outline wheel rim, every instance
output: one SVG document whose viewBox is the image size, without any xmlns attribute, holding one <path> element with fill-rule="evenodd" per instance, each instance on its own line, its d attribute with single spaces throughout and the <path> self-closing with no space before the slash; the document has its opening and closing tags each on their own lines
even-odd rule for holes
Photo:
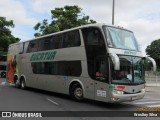
<svg viewBox="0 0 160 120">
<path fill-rule="evenodd" d="M 83 88 L 79 88 L 75 89 L 75 90 L 74 94 L 76 98 L 81 98 L 83 94 L 82 89 Z"/>
</svg>

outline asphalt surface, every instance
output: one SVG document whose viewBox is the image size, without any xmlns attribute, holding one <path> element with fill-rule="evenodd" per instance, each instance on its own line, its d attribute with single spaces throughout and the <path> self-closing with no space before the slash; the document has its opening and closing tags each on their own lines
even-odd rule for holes
<svg viewBox="0 0 160 120">
<path fill-rule="evenodd" d="M 146 84 L 146 86 L 159 86 L 160 89 L 160 76 L 145 76 Z"/>
<path fill-rule="evenodd" d="M 144 98 L 144 99 L 139 100 L 131 102 L 128 102 L 116 104 L 112 104 L 100 102 L 89 100 L 85 100 L 82 102 L 76 102 L 72 100 L 69 96 L 61 94 L 34 89 L 28 88 L 30 89 L 24 90 L 23 90 L 16 88 L 12 85 L 7 84 L 7 83 L 4 79 L 0 78 L 0 111 L 136 111 L 137 108 L 160 108 L 160 87 L 146 87 L 146 94 Z M 41 119 L 49 119 L 76 120 L 104 120 L 111 119 L 108 117 L 79 117 L 74 117 L 74 113 L 73 112 L 73 117 L 66 117 L 60 116 L 62 117 L 44 118 L 38 118 Z M 115 117 L 110 118 L 113 120 L 119 119 L 118 120 L 122 119 L 123 120 L 134 119 L 139 120 L 143 119 L 154 120 L 160 120 L 160 118 L 156 117 L 147 117 L 149 118 L 141 117 L 135 117 L 137 118 L 131 117 L 133 118 L 121 117 L 117 118 L 115 113 Z M 11 118 L 14 119 L 23 119 L 21 118 Z M 8 119 L 6 118 L 2 118 L 4 119 Z M 0 120 L 2 120 L 1 117 Z M 33 118 L 28 118 L 31 119 Z"/>
</svg>

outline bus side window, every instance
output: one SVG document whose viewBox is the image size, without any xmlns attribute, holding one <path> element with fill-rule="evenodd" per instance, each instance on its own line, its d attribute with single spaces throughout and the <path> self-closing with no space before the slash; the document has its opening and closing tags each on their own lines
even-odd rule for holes
<svg viewBox="0 0 160 120">
<path fill-rule="evenodd" d="M 64 48 L 69 47 L 74 47 L 82 45 L 81 44 L 79 32 L 80 31 L 76 30 L 74 31 L 68 32 L 64 34 L 63 45 Z"/>
<path fill-rule="evenodd" d="M 34 52 L 38 51 L 38 40 L 33 40 L 35 41 L 30 41 L 29 44 L 27 52 Z"/>
<path fill-rule="evenodd" d="M 39 41 L 38 47 L 38 51 L 50 50 L 50 41 L 51 37 L 44 37 L 46 38 L 41 38 Z"/>
<path fill-rule="evenodd" d="M 62 48 L 62 39 L 63 35 L 61 34 L 57 35 L 54 35 L 50 41 L 50 49 L 57 49 Z"/>
<path fill-rule="evenodd" d="M 106 59 L 102 58 L 101 59 L 97 59 L 96 62 L 96 74 L 95 72 L 96 76 L 96 79 L 99 80 L 104 80 L 108 81 L 109 77 L 108 71 L 109 73 L 108 68 L 108 64 Z"/>
<path fill-rule="evenodd" d="M 84 37 L 85 41 L 84 41 L 86 45 L 92 45 L 104 47 L 104 43 L 105 45 L 104 40 L 102 34 L 99 29 L 95 28 L 89 28 L 87 29 L 83 29 L 83 34 L 85 38 Z"/>
<path fill-rule="evenodd" d="M 93 79 L 96 79 L 95 72 L 95 67 L 94 69 L 95 63 L 95 58 L 97 58 L 99 56 L 105 56 L 106 54 L 106 48 L 104 39 L 101 32 L 99 28 L 94 27 L 92 28 L 86 28 L 82 29 L 82 32 L 85 45 L 87 60 L 88 72 L 89 76 Z"/>
<path fill-rule="evenodd" d="M 57 62 L 35 62 L 31 63 L 32 68 L 32 72 L 35 74 L 41 74 L 56 75 L 72 76 L 76 76 L 79 77 L 81 75 L 82 71 L 81 65 L 81 61 L 59 61 Z"/>
</svg>

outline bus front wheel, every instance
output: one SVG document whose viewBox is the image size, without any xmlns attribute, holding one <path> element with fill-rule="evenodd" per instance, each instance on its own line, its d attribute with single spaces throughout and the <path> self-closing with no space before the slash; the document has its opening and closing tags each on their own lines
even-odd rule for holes
<svg viewBox="0 0 160 120">
<path fill-rule="evenodd" d="M 80 84 L 78 83 L 76 84 L 74 84 L 71 88 L 71 96 L 74 100 L 79 101 L 81 101 L 83 98 L 83 90 Z"/>
</svg>

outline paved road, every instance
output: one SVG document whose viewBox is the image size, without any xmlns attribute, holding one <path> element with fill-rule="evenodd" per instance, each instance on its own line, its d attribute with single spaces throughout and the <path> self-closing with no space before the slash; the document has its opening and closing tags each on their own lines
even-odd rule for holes
<svg viewBox="0 0 160 120">
<path fill-rule="evenodd" d="M 160 89 L 158 87 L 158 89 L 154 87 L 148 87 L 147 90 L 145 98 L 141 100 L 131 102 L 127 102 L 118 104 L 110 104 L 88 100 L 86 100 L 83 102 L 76 102 L 72 100 L 71 100 L 69 96 L 54 93 L 33 89 L 23 90 L 16 88 L 13 86 L 9 86 L 5 81 L 5 79 L 0 78 L 0 111 L 135 111 L 137 107 L 160 107 L 160 97 L 158 94 L 160 93 Z M 101 118 L 95 117 L 96 118 L 86 117 L 75 117 L 77 118 L 71 117 L 66 117 L 65 119 L 70 120 L 72 119 L 89 120 L 93 119 L 96 120 L 106 120 L 106 118 L 100 117 Z M 139 119 L 144 119 L 146 120 L 146 118 L 142 117 L 144 118 L 136 118 L 136 120 Z M 127 120 L 127 118 L 118 118 L 120 119 Z M 160 118 L 153 118 L 153 120 L 156 119 L 158 120 Z M 112 118 L 112 120 L 116 119 L 117 118 Z M 64 119 L 64 118 L 58 118 L 60 119 Z M 148 118 L 148 119 L 152 119 L 150 118 L 152 117 Z"/>
<path fill-rule="evenodd" d="M 146 84 L 148 86 L 159 86 L 160 88 L 160 76 L 145 76 Z"/>
</svg>

